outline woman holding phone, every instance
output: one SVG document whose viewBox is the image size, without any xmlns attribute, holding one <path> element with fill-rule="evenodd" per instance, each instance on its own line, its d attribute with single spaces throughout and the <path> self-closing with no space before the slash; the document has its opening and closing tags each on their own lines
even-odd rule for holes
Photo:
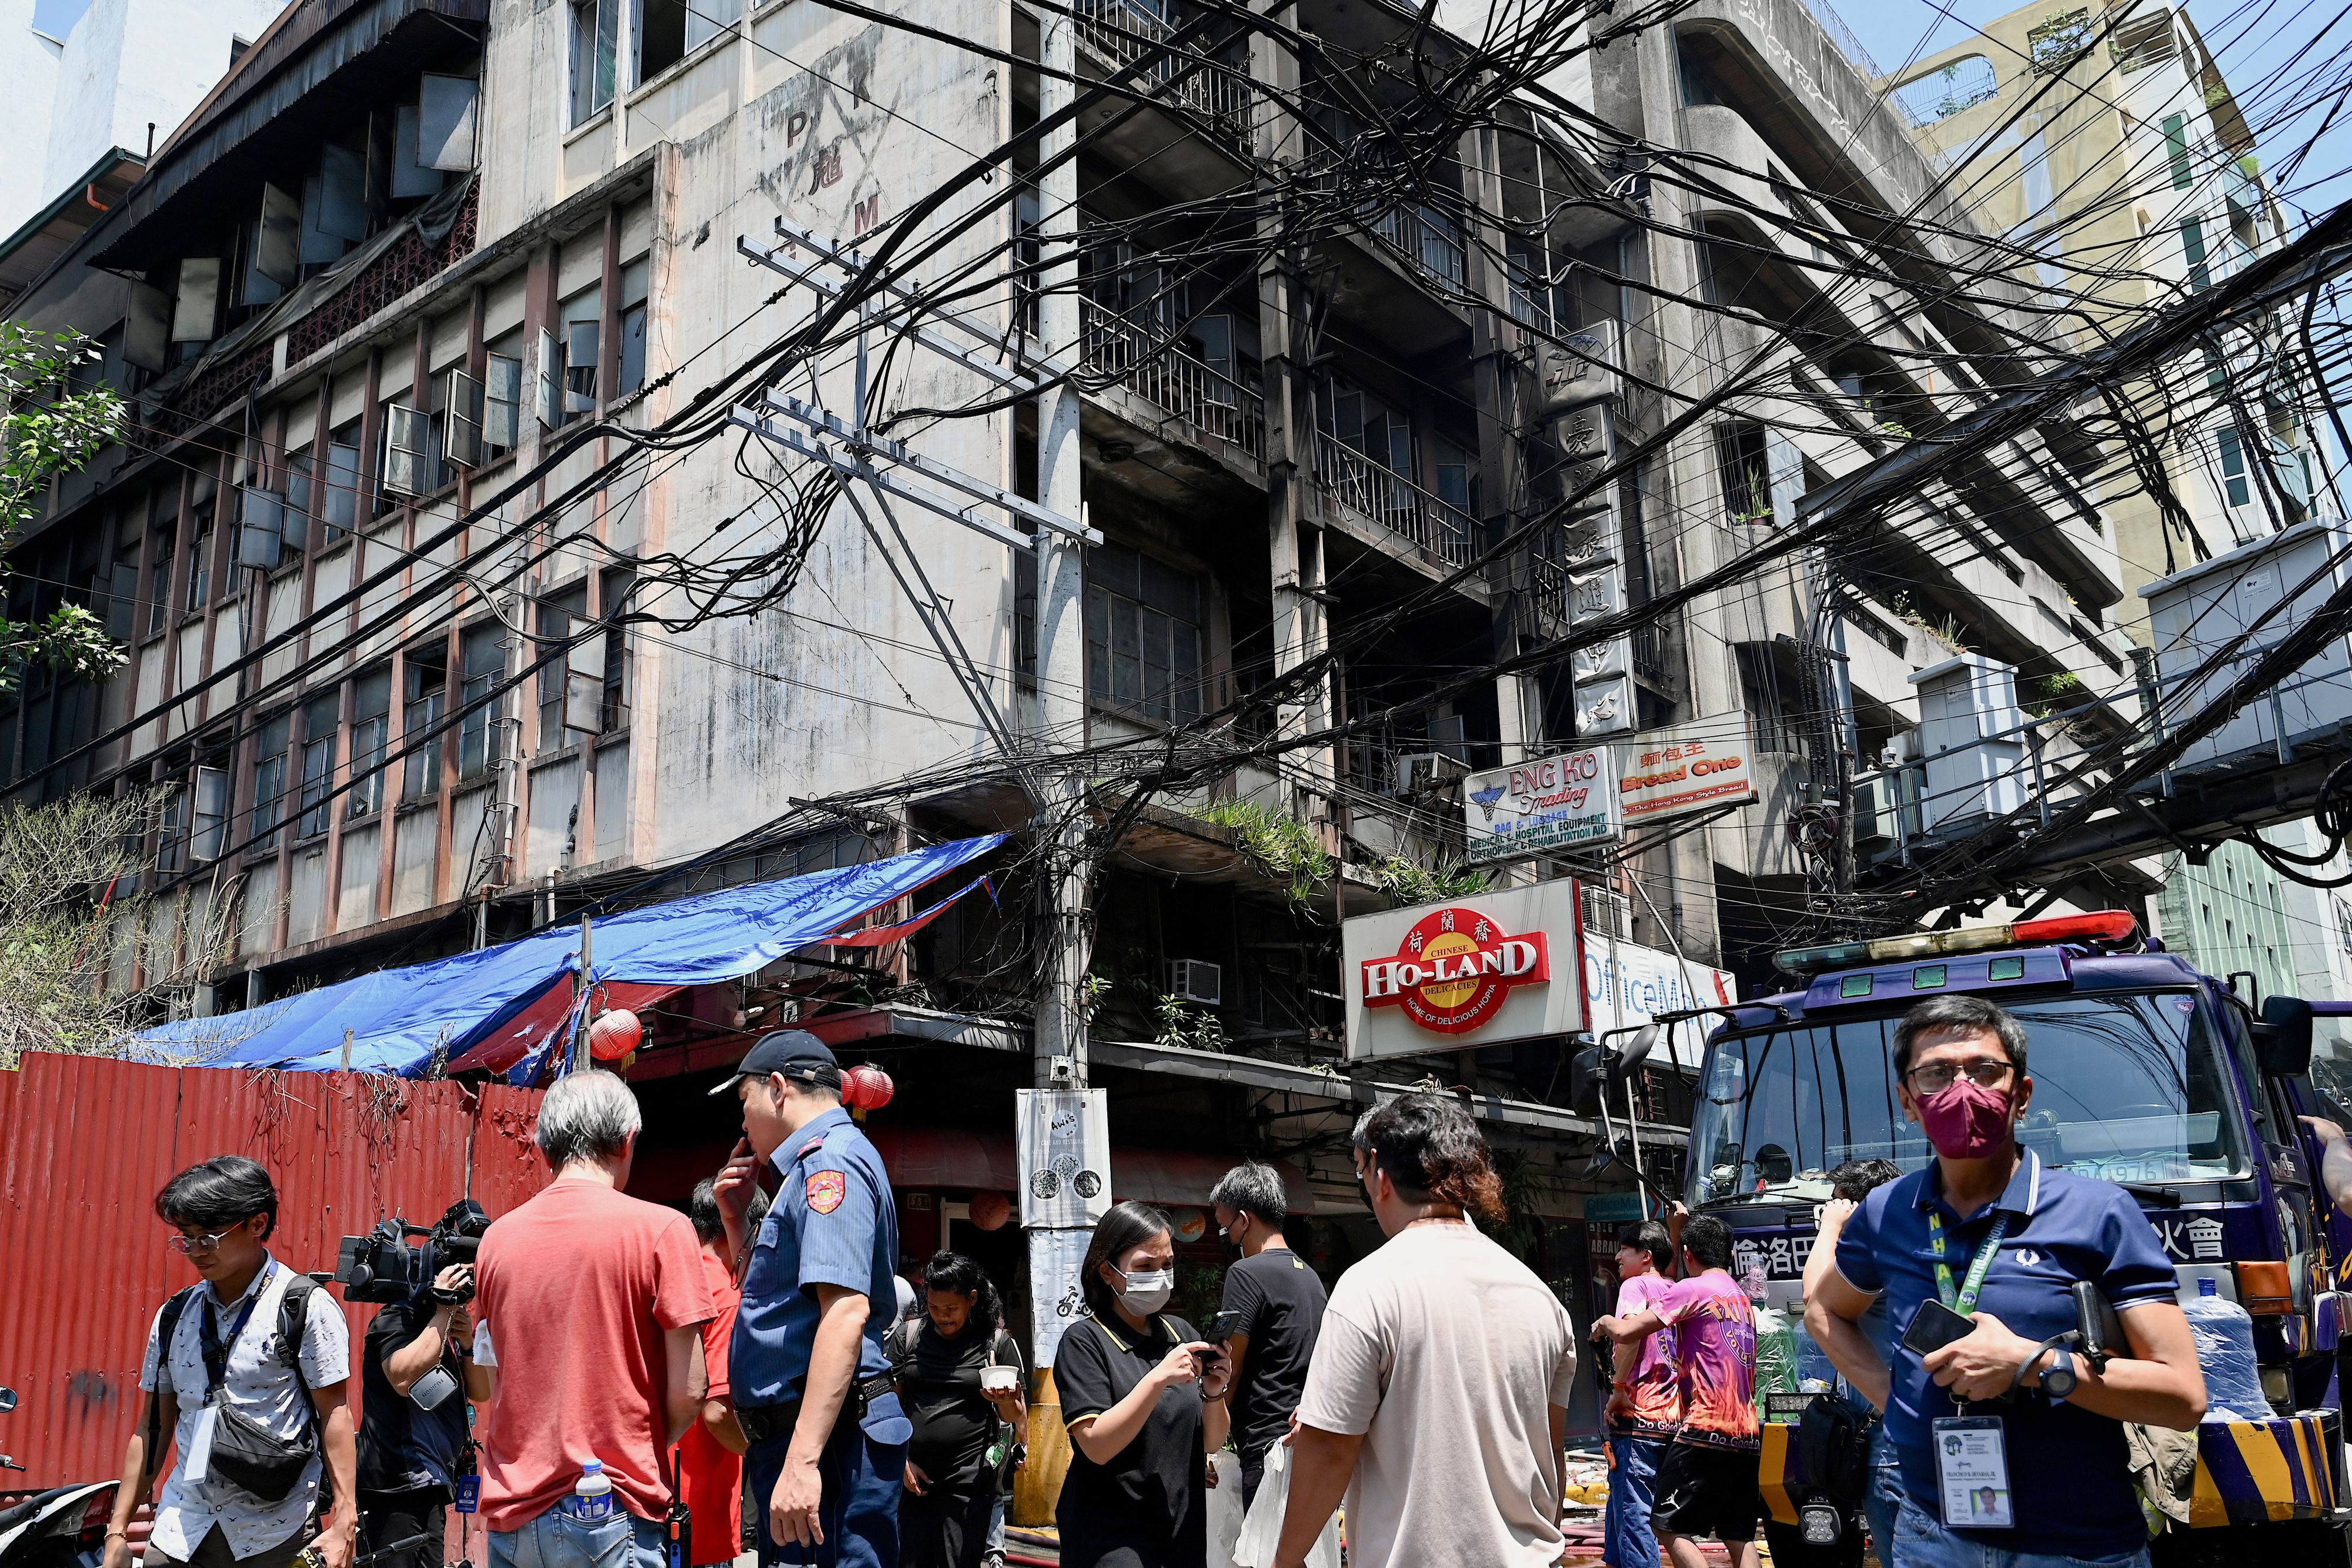
<svg viewBox="0 0 2352 1568">
<path fill-rule="evenodd" d="M 1074 1450 L 1056 1515 L 1064 1568 L 1205 1568 L 1207 1457 L 1227 1440 L 1230 1364 L 1190 1324 L 1161 1311 L 1174 1293 L 1174 1244 L 1168 1217 L 1148 1205 L 1123 1201 L 1098 1222 L 1081 1267 L 1081 1287 L 1088 1310 L 1062 1337 L 1053 1368 Z"/>
</svg>

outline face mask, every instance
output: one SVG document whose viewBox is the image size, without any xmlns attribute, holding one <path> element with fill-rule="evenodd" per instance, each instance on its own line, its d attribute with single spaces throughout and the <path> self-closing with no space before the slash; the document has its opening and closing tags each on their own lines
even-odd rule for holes
<svg viewBox="0 0 2352 1568">
<path fill-rule="evenodd" d="M 1174 1277 L 1173 1270 L 1153 1271 L 1120 1272 L 1124 1282 L 1119 1293 L 1120 1301 L 1129 1311 L 1139 1316 L 1147 1316 L 1160 1311 L 1172 1298 Z"/>
<path fill-rule="evenodd" d="M 1918 1102 L 1924 1132 L 1939 1155 L 1958 1159 L 1982 1158 L 1997 1149 L 2008 1137 L 2011 1116 L 2010 1094 L 1979 1085 L 1963 1074 L 1945 1089 Z"/>
</svg>

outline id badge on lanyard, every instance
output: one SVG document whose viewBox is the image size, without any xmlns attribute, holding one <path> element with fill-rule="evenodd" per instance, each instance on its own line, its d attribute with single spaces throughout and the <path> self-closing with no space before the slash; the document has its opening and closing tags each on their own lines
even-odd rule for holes
<svg viewBox="0 0 2352 1568">
<path fill-rule="evenodd" d="M 1932 1429 L 1943 1523 L 1949 1529 L 2012 1529 L 2015 1523 L 2002 1424 L 1997 1416 L 1936 1418 Z"/>
</svg>

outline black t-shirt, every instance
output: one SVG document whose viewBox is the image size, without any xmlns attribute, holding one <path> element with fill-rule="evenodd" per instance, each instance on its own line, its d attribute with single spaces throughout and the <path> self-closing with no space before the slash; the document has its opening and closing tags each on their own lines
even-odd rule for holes
<svg viewBox="0 0 2352 1568">
<path fill-rule="evenodd" d="M 1181 1384 L 1164 1390 L 1140 1431 L 1108 1465 L 1095 1463 L 1075 1443 L 1056 1512 L 1066 1568 L 1084 1568 L 1115 1546 L 1132 1546 L 1146 1563 L 1171 1568 L 1202 1568 L 1206 1561 L 1205 1501 L 1206 1457 L 1202 1445 L 1202 1412 L 1198 1384 Z M 1121 1401 L 1171 1350 L 1198 1337 L 1184 1320 L 1163 1314 L 1153 1318 L 1150 1332 L 1139 1336 L 1122 1320 L 1088 1317 L 1076 1322 L 1060 1341 L 1053 1369 L 1066 1426 L 1087 1415 L 1102 1416 Z"/>
<path fill-rule="evenodd" d="M 1305 1260 L 1286 1249 L 1270 1249 L 1231 1265 L 1225 1275 L 1221 1309 L 1242 1316 L 1238 1333 L 1247 1335 L 1248 1343 L 1234 1385 L 1232 1404 L 1233 1439 L 1236 1450 L 1246 1458 L 1258 1452 L 1286 1435 L 1291 1416 L 1299 1404 L 1328 1301 L 1325 1286 Z"/>
<path fill-rule="evenodd" d="M 356 1485 L 363 1492 L 438 1491 L 447 1500 L 466 1439 L 467 1402 L 463 1385 L 462 1364 L 452 1348 L 445 1344 L 441 1364 L 460 1385 L 429 1412 L 393 1389 L 383 1364 L 387 1355 L 412 1343 L 431 1323 L 435 1306 L 428 1297 L 383 1306 L 365 1333 L 362 1354 L 362 1422 L 358 1443 Z"/>
<path fill-rule="evenodd" d="M 936 1485 L 962 1489 L 981 1479 L 985 1452 L 1002 1425 L 993 1406 L 981 1391 L 982 1369 L 989 1364 L 1022 1368 L 1019 1349 L 1010 1335 L 999 1331 L 992 1335 L 970 1322 L 961 1333 L 949 1338 L 925 1314 L 893 1331 L 892 1354 L 908 1349 L 900 1384 L 904 1408 L 914 1427 L 907 1457 Z"/>
</svg>

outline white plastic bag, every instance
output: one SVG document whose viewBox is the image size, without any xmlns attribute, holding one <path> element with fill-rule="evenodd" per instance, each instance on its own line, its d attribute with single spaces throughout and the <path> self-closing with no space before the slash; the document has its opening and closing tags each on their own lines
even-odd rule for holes
<svg viewBox="0 0 2352 1568">
<path fill-rule="evenodd" d="M 1235 1542 L 1244 1524 L 1239 1457 L 1222 1450 L 1209 1457 L 1211 1484 L 1206 1494 L 1207 1568 L 1231 1568 Z"/>
<path fill-rule="evenodd" d="M 1232 1557 L 1236 1568 L 1269 1568 L 1276 1559 L 1289 1490 L 1288 1460 L 1292 1450 L 1286 1445 L 1277 1442 L 1267 1449 L 1261 1482 L 1242 1526 Z M 1306 1557 L 1307 1568 L 1340 1568 L 1337 1514 L 1325 1526 Z"/>
</svg>

